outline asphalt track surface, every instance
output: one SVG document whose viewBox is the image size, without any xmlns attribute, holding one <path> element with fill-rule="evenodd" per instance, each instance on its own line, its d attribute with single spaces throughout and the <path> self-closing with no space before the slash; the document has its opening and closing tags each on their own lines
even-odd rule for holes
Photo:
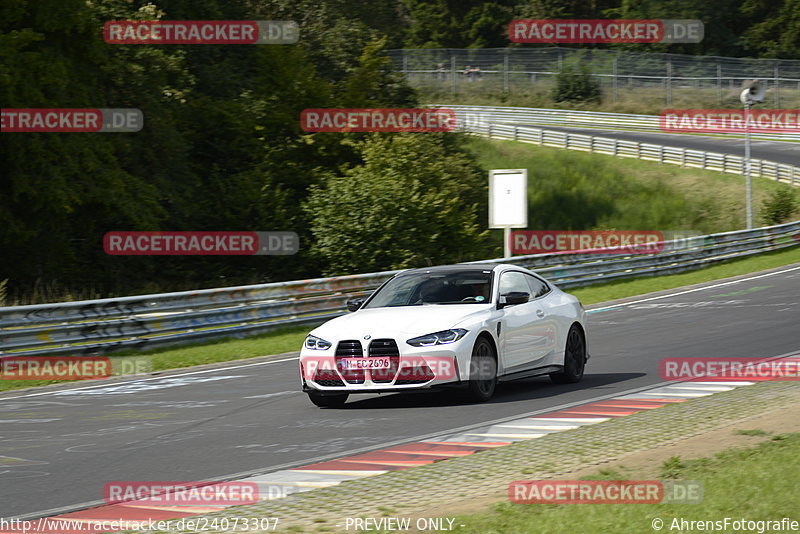
<svg viewBox="0 0 800 534">
<path fill-rule="evenodd" d="M 318 409 L 300 392 L 296 355 L 269 362 L 237 362 L 214 369 L 179 371 L 172 375 L 42 392 L 13 391 L 0 395 L 0 517 L 22 516 L 101 500 L 103 484 L 113 481 L 183 481 L 213 479 L 244 472 L 254 473 L 307 464 L 313 460 L 450 430 L 660 383 L 658 364 L 663 357 L 745 357 L 781 355 L 800 348 L 800 263 L 767 273 L 759 273 L 723 283 L 714 282 L 593 310 L 589 318 L 589 348 L 592 355 L 582 384 L 554 385 L 541 377 L 502 385 L 490 403 L 474 405 L 464 404 L 451 392 L 354 396 L 343 409 Z"/>
<path fill-rule="evenodd" d="M 518 126 L 532 126 L 549 130 L 640 142 L 666 146 L 743 156 L 745 152 L 745 144 L 744 139 L 733 139 L 677 134 L 637 132 L 588 128 L 568 128 L 546 125 L 539 126 L 528 123 L 514 123 Z M 751 140 L 751 158 L 793 165 L 800 166 L 800 142 Z"/>
</svg>

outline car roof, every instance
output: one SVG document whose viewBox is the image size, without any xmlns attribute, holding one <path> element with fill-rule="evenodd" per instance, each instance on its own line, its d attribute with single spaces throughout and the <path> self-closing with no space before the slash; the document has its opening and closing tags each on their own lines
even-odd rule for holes
<svg viewBox="0 0 800 534">
<path fill-rule="evenodd" d="M 463 264 L 455 264 L 411 269 L 398 274 L 417 274 L 431 272 L 454 272 L 459 271 L 464 272 L 475 271 L 477 272 L 492 271 L 499 267 L 503 266 L 503 264 L 491 263 L 467 263 Z"/>
</svg>

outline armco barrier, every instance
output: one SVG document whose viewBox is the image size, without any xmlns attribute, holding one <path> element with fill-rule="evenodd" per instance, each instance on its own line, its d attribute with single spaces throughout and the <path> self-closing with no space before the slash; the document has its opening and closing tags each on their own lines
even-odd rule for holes
<svg viewBox="0 0 800 534">
<path fill-rule="evenodd" d="M 541 108 L 476 106 L 437 104 L 431 107 L 452 109 L 462 115 L 470 115 L 492 123 L 513 123 L 537 127 L 548 126 L 575 128 L 636 131 L 651 133 L 663 133 L 659 115 L 628 114 L 590 111 Z M 800 141 L 800 133 L 793 131 L 778 133 L 772 132 L 768 133 L 760 132 L 757 129 L 751 132 L 751 139 L 763 140 Z M 731 133 L 719 132 L 711 134 L 718 137 L 744 138 L 744 133 Z"/>
<path fill-rule="evenodd" d="M 647 143 L 550 130 L 510 123 L 509 114 L 515 117 L 514 122 L 522 121 L 523 113 L 509 112 L 508 109 L 525 110 L 532 112 L 555 110 L 540 110 L 524 108 L 493 108 L 477 106 L 435 106 L 455 110 L 458 129 L 470 134 L 492 138 L 513 140 L 547 146 L 639 159 L 735 174 L 746 174 L 745 159 L 741 156 Z M 800 167 L 758 159 L 751 159 L 751 175 L 768 178 L 795 186 L 800 186 Z M 570 111 L 563 114 L 583 113 Z"/>
<path fill-rule="evenodd" d="M 140 349 L 225 336 L 242 336 L 265 331 L 275 327 L 323 321 L 344 314 L 346 299 L 367 294 L 399 271 L 374 273 L 226 288 L 62 303 L 9 307 L 0 307 L 0 356 L 60 354 L 79 355 L 101 354 L 123 349 Z M 727 260 L 798 245 L 800 241 L 800 221 L 770 227 L 693 237 L 686 240 L 666 241 L 663 252 L 651 254 L 545 254 L 486 260 L 492 263 L 512 263 L 533 269 L 560 286 L 568 288 L 632 277 L 675 273 Z"/>
</svg>

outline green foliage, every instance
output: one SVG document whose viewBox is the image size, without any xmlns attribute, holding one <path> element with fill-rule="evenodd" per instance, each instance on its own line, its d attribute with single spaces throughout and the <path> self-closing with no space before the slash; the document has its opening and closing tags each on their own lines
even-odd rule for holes
<svg viewBox="0 0 800 534">
<path fill-rule="evenodd" d="M 480 230 L 486 219 L 486 183 L 484 172 L 465 156 L 453 140 L 438 134 L 410 134 L 390 135 L 374 134 L 357 143 L 357 149 L 363 159 L 363 164 L 349 168 L 340 173 L 327 173 L 323 183 L 314 187 L 304 208 L 311 218 L 311 227 L 315 240 L 314 249 L 324 260 L 328 274 L 375 271 L 479 259 L 485 250 L 487 233 Z"/>
<path fill-rule="evenodd" d="M 789 221 L 793 214 L 797 211 L 800 206 L 798 202 L 796 194 L 792 187 L 788 186 L 783 186 L 772 192 L 769 197 L 764 202 L 762 208 L 762 217 L 766 225 L 774 225 Z"/>
<path fill-rule="evenodd" d="M 565 65 L 561 72 L 556 77 L 556 86 L 553 90 L 551 95 L 554 101 L 559 102 L 601 102 L 601 91 L 599 82 L 595 80 L 585 65 Z"/>
</svg>

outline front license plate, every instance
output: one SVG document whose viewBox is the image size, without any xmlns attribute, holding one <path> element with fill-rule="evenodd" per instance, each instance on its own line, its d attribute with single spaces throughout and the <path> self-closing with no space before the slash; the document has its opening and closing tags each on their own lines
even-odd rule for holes
<svg viewBox="0 0 800 534">
<path fill-rule="evenodd" d="M 356 369 L 385 369 L 390 367 L 390 360 L 387 358 L 351 358 L 343 360 L 345 369 L 351 370 Z"/>
</svg>

